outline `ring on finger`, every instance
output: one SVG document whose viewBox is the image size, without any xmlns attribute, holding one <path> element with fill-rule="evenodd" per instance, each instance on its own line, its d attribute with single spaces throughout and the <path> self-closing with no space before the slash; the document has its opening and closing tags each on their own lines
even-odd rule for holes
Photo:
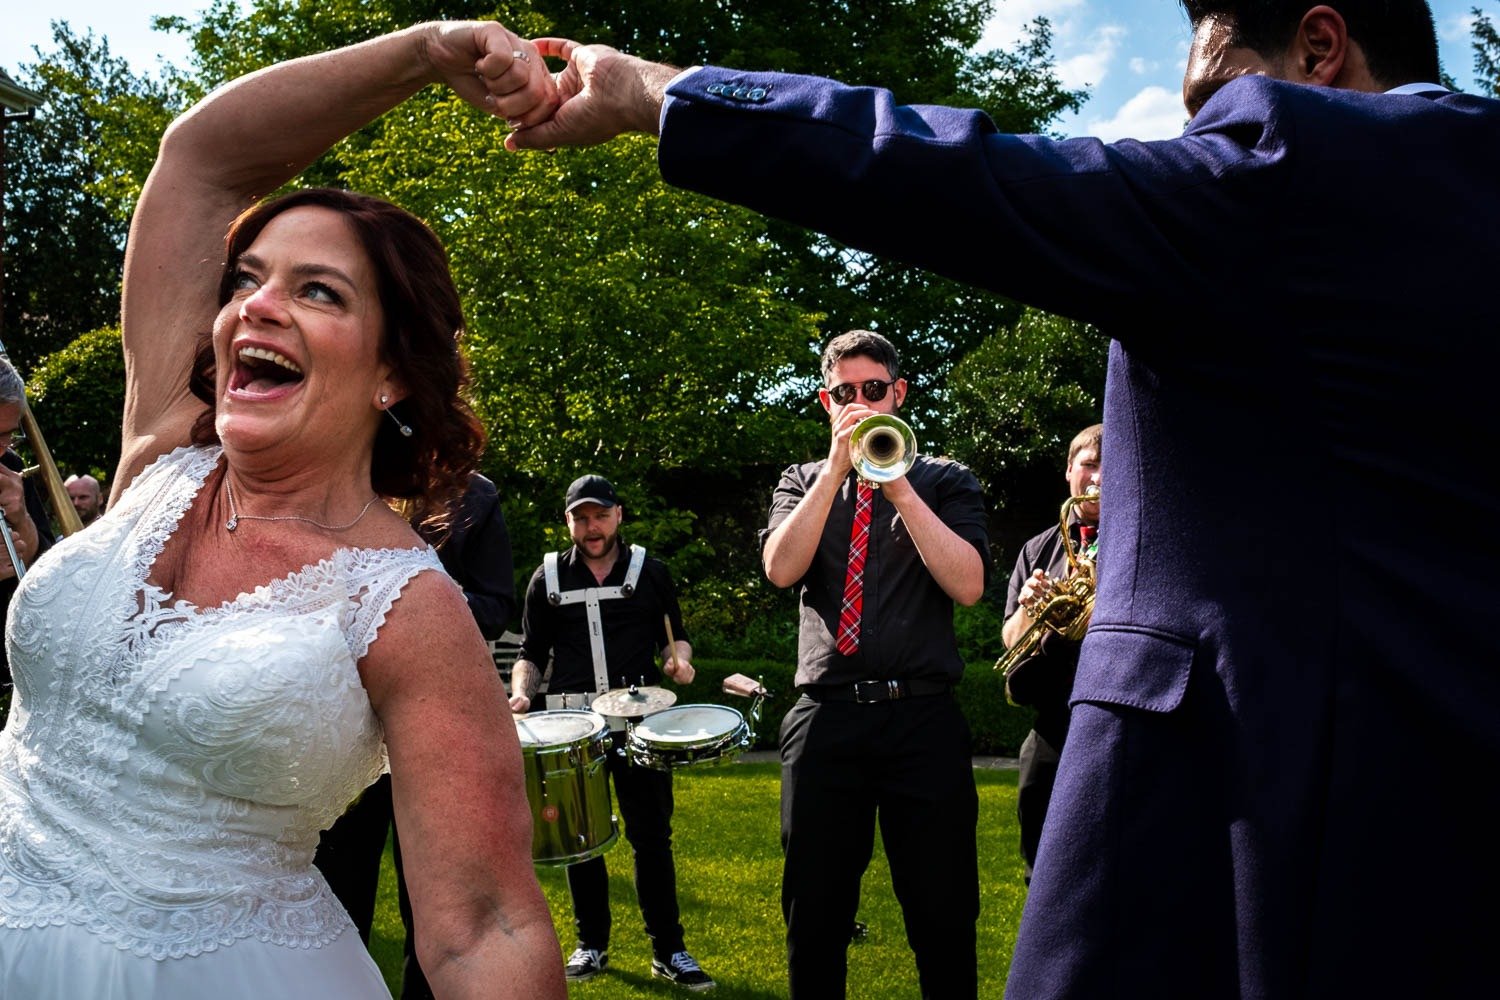
<svg viewBox="0 0 1500 1000">
<path fill-rule="evenodd" d="M 522 62 L 529 62 L 529 57 L 527 53 L 520 49 L 516 50 L 513 50 L 511 54 L 513 59 Z"/>
</svg>

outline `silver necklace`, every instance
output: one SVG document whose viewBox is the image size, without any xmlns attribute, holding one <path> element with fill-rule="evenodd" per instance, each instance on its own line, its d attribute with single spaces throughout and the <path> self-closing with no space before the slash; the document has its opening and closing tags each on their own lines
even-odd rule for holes
<svg viewBox="0 0 1500 1000">
<path fill-rule="evenodd" d="M 285 521 L 293 520 L 306 522 L 329 531 L 340 532 L 353 528 L 364 517 L 380 497 L 373 495 L 356 517 L 344 524 L 338 525 L 327 524 L 306 516 L 296 515 L 269 516 L 265 515 L 240 515 L 237 510 L 228 473 L 224 477 L 227 500 L 230 510 L 230 517 L 225 523 L 226 530 L 232 533 L 237 529 L 240 520 Z"/>
</svg>

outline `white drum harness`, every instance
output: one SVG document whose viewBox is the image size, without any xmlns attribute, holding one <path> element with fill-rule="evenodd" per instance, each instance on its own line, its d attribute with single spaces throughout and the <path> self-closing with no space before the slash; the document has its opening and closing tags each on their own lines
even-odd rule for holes
<svg viewBox="0 0 1500 1000">
<path fill-rule="evenodd" d="M 631 598 L 635 592 L 646 554 L 644 548 L 638 545 L 629 546 L 630 558 L 624 581 L 621 585 L 609 587 L 589 587 L 563 592 L 560 585 L 557 552 L 546 552 L 543 565 L 546 591 L 548 602 L 556 607 L 584 602 L 587 619 L 596 695 L 608 692 L 610 688 L 604 645 L 600 601 Z M 590 707 L 586 703 L 576 706 L 564 703 L 555 707 Z M 550 701 L 556 696 L 548 695 L 549 708 L 554 707 Z M 592 696 L 585 696 L 586 701 L 592 701 Z M 562 700 L 570 695 L 561 695 Z"/>
</svg>

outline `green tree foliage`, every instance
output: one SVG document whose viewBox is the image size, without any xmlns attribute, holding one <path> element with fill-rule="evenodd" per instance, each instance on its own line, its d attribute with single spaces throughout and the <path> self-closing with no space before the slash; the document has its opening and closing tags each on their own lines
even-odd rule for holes
<svg viewBox="0 0 1500 1000">
<path fill-rule="evenodd" d="M 519 553 L 564 543 L 556 502 L 567 482 L 586 467 L 613 476 L 626 496 L 632 535 L 673 554 L 674 569 L 689 581 L 719 576 L 743 583 L 757 572 L 752 533 L 780 466 L 820 455 L 824 438 L 813 399 L 818 345 L 827 333 L 858 325 L 887 330 L 902 343 L 918 389 L 913 419 L 928 439 L 942 436 L 937 400 L 952 360 L 1017 312 L 1005 301 L 838 248 L 816 236 L 661 186 L 649 141 L 620 141 L 603 150 L 565 151 L 554 157 L 507 157 L 494 124 L 436 92 L 400 108 L 322 161 L 306 180 L 347 185 L 391 197 L 431 221 L 448 244 L 466 297 L 477 403 L 493 435 L 486 471 L 506 488 Z M 649 57 L 685 64 L 708 60 L 833 73 L 854 81 L 891 85 L 903 99 L 982 105 L 1009 127 L 1035 129 L 1079 99 L 1058 86 L 1047 65 L 1046 25 L 1017 53 L 972 54 L 990 7 L 967 0 L 818 5 L 773 2 L 744 9 L 679 2 L 614 5 L 541 2 L 499 12 L 515 30 L 606 41 Z M 221 1 L 191 30 L 200 80 L 207 86 L 279 58 L 347 43 L 425 17 L 485 14 L 473 4 L 263 2 L 243 14 Z"/>
<path fill-rule="evenodd" d="M 817 335 L 814 318 L 766 290 L 760 225 L 748 214 L 664 188 L 656 173 L 653 143 L 637 137 L 573 156 L 510 156 L 501 149 L 502 130 L 449 94 L 433 91 L 384 118 L 362 151 L 344 153 L 348 183 L 390 197 L 431 221 L 448 246 L 468 315 L 467 347 L 475 378 L 475 402 L 491 434 L 486 470 L 506 491 L 518 553 L 565 545 L 560 508 L 565 485 L 586 470 L 609 476 L 623 493 L 631 538 L 673 556 L 678 575 L 692 581 L 744 560 L 742 538 L 712 539 L 701 521 L 744 516 L 747 482 L 761 493 L 769 473 L 812 429 L 779 400 Z"/>
<path fill-rule="evenodd" d="M 1014 52 L 974 52 L 994 5 L 988 0 L 839 0 L 811 5 L 799 0 L 764 0 L 755 4 L 702 3 L 695 0 L 535 0 L 533 5 L 563 36 L 609 44 L 646 58 L 683 66 L 707 63 L 746 68 L 831 76 L 853 84 L 886 87 L 905 102 L 971 106 L 986 110 L 1007 131 L 1034 131 L 1079 102 L 1081 95 L 1061 89 L 1047 61 L 1051 37 L 1044 20 L 1038 23 L 1030 41 Z"/>
<path fill-rule="evenodd" d="M 684 66 L 705 63 L 827 75 L 855 84 L 886 87 L 903 102 L 959 105 L 984 109 L 1005 132 L 1038 132 L 1066 111 L 1080 106 L 1083 94 L 1062 89 L 1050 65 L 1050 28 L 1044 19 L 1035 23 L 1027 40 L 1012 52 L 975 52 L 992 4 L 973 0 L 847 0 L 811 5 L 793 0 L 772 0 L 752 5 L 705 4 L 680 0 L 647 0 L 624 5 L 609 0 L 537 0 L 535 6 L 549 17 L 563 36 L 605 42 L 646 57 Z M 943 451 L 945 446 L 944 387 L 952 364 L 1000 326 L 1014 322 L 1020 310 L 1008 300 L 911 268 L 850 250 L 814 233 L 766 220 L 766 237 L 776 248 L 767 277 L 777 293 L 823 315 L 825 335 L 856 328 L 875 329 L 891 337 L 902 348 L 904 372 L 913 384 L 906 412 L 926 450 Z M 816 351 L 804 358 L 805 371 L 816 374 Z M 808 396 L 802 412 L 815 419 L 819 411 Z"/>
<path fill-rule="evenodd" d="M 1017 498 L 1016 482 L 1041 469 L 1049 480 L 1064 467 L 1067 444 L 1075 432 L 1102 419 L 1102 402 L 1108 342 L 1089 325 L 1028 308 L 1013 327 L 995 333 L 958 363 L 950 379 L 948 397 L 951 407 L 951 454 L 974 469 L 992 501 L 998 504 Z"/>
<path fill-rule="evenodd" d="M 89 332 L 41 360 L 30 374 L 27 396 L 61 475 L 92 474 L 105 485 L 106 494 L 119 456 L 121 437 L 121 418 L 124 402 L 124 365 L 119 327 L 108 327 Z"/>
<path fill-rule="evenodd" d="M 1020 314 L 1012 302 L 844 249 L 818 236 L 661 185 L 648 139 L 620 140 L 602 149 L 516 157 L 501 150 L 503 128 L 435 87 L 340 145 L 297 182 L 346 186 L 389 197 L 430 221 L 449 247 L 469 318 L 465 342 L 475 375 L 474 401 L 492 436 L 485 469 L 501 486 L 522 577 L 547 549 L 567 544 L 559 507 L 566 483 L 585 470 L 614 478 L 627 508 L 626 532 L 670 561 L 692 605 L 728 646 L 764 633 L 782 652 L 791 632 L 766 633 L 765 621 L 790 622 L 785 596 L 761 582 L 755 533 L 781 467 L 823 454 L 827 428 L 814 399 L 818 349 L 827 335 L 854 327 L 878 328 L 900 343 L 914 389 L 909 413 L 928 452 L 945 450 L 947 375 L 955 362 Z M 350 43 L 424 19 L 497 15 L 522 35 L 558 34 L 609 42 L 647 57 L 823 73 L 891 88 L 901 100 L 981 106 L 1009 131 L 1039 131 L 1082 96 L 1062 89 L 1049 65 L 1050 40 L 1045 22 L 1013 53 L 974 53 L 989 0 L 858 0 L 811 6 L 779 0 L 740 6 L 669 0 L 507 3 L 500 6 L 426 0 L 216 0 L 198 19 L 160 18 L 158 27 L 190 36 L 192 65 L 150 82 L 122 79 L 113 91 L 155 103 L 132 129 L 127 116 L 97 107 L 90 151 L 104 203 L 122 225 L 169 114 L 226 80 L 275 61 Z"/>
<path fill-rule="evenodd" d="M 1500 35 L 1489 15 L 1477 8 L 1470 9 L 1474 19 L 1472 44 L 1475 52 L 1475 75 L 1484 92 L 1491 96 L 1500 97 Z"/>
<path fill-rule="evenodd" d="M 36 64 L 22 67 L 16 80 L 46 99 L 33 120 L 13 123 L 6 130 L 4 327 L 11 357 L 24 373 L 42 356 L 69 343 L 81 333 L 118 320 L 120 271 L 128 212 L 140 179 L 124 179 L 120 167 L 131 159 L 149 164 L 156 138 L 170 118 L 162 89 L 133 76 L 125 62 L 110 55 L 107 41 L 88 34 L 80 37 L 61 24 L 54 34 L 55 49 Z"/>
</svg>

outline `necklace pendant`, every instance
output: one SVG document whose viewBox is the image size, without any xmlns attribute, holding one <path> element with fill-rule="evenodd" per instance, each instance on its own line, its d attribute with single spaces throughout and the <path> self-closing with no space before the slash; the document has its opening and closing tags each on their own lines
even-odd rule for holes
<svg viewBox="0 0 1500 1000">
<path fill-rule="evenodd" d="M 225 523 L 226 530 L 232 533 L 237 529 L 238 519 L 237 515 L 232 515 Z"/>
</svg>

